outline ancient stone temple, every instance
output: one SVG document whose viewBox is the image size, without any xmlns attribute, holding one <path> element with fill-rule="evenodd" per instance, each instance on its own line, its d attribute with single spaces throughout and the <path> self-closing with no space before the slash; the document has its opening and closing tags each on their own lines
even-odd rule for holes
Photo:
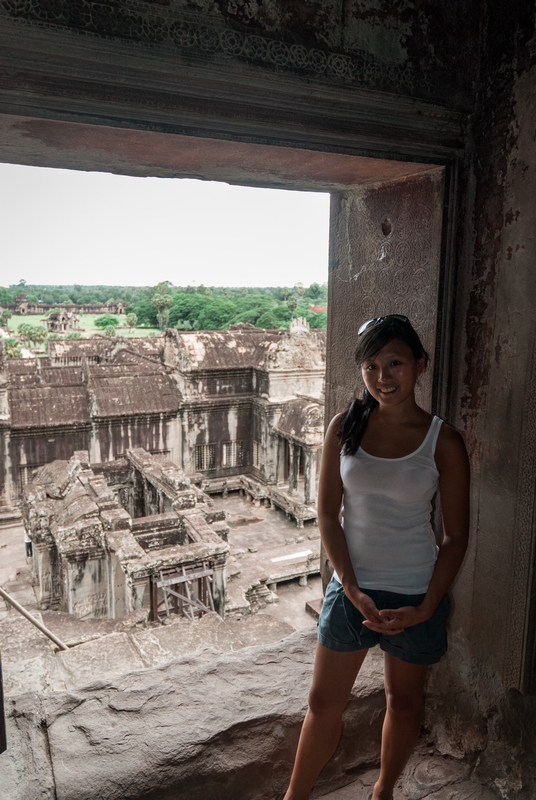
<svg viewBox="0 0 536 800">
<path fill-rule="evenodd" d="M 48 333 L 61 333 L 78 330 L 80 325 L 80 315 L 75 311 L 68 311 L 63 308 L 56 311 L 52 311 L 48 316 L 46 324 Z"/>
<path fill-rule="evenodd" d="M 86 303 L 82 304 L 62 304 L 62 311 L 75 315 L 86 314 L 124 314 L 124 303 L 117 301 L 108 301 L 107 303 L 99 304 Z M 5 307 L 17 315 L 26 315 L 45 314 L 56 309 L 57 305 L 29 301 L 24 293 L 16 296 L 16 302 L 5 304 Z"/>
<path fill-rule="evenodd" d="M 66 611 L 81 619 L 103 616 L 115 619 L 144 608 L 149 610 L 149 619 L 155 620 L 172 612 L 193 618 L 212 610 L 224 615 L 227 545 L 225 515 L 210 510 L 210 499 L 183 472 L 162 456 L 154 456 L 140 448 L 127 452 L 125 458 L 97 468 L 90 467 L 88 452 L 78 451 L 68 461 L 55 461 L 42 467 L 24 490 L 23 509 L 25 526 L 33 544 L 33 566 L 40 608 Z"/>
<path fill-rule="evenodd" d="M 165 337 L 129 339 L 102 337 L 48 342 L 48 358 L 3 360 L 8 413 L 4 425 L 5 459 L 4 507 L 13 504 L 37 467 L 56 459 L 69 459 L 74 450 L 89 450 L 91 464 L 118 460 L 133 448 L 141 447 L 152 453 L 166 455 L 188 473 L 202 473 L 206 492 L 246 491 L 256 502 L 267 500 L 285 511 L 301 527 L 306 520 L 316 520 L 317 465 L 322 445 L 325 362 L 325 331 L 310 330 L 305 320 L 293 320 L 289 331 L 264 331 L 244 324 L 227 331 L 190 332 L 168 331 Z"/>
<path fill-rule="evenodd" d="M 536 275 L 535 132 L 536 126 L 536 12 L 533 0 L 468 2 L 357 0 L 258 0 L 171 0 L 167 2 L 6 0 L 1 5 L 0 159 L 10 163 L 170 178 L 192 177 L 250 185 L 331 193 L 328 326 L 326 350 L 326 419 L 330 418 L 352 398 L 356 377 L 353 353 L 359 324 L 376 314 L 407 313 L 424 337 L 433 362 L 421 387 L 421 402 L 464 433 L 473 473 L 470 551 L 454 588 L 450 654 L 433 674 L 435 720 L 429 724 L 431 740 L 440 752 L 467 764 L 498 798 L 527 800 L 535 795 L 536 728 L 534 718 L 536 675 Z M 195 443 L 211 471 L 240 459 L 241 413 L 226 415 L 225 452 L 210 449 L 214 434 L 193 405 L 180 421 L 180 385 L 164 363 L 138 357 L 162 388 L 158 408 L 146 406 L 146 441 L 130 441 L 129 418 L 116 413 L 121 401 L 129 408 L 131 376 L 125 376 L 120 395 L 100 394 L 114 364 L 89 365 L 68 377 L 73 392 L 58 391 L 59 371 L 48 372 L 0 365 L 1 480 L 7 505 L 15 501 L 21 468 L 42 464 L 48 455 L 67 461 L 75 450 L 99 449 L 101 462 L 139 446 L 152 450 L 185 451 L 195 460 Z M 225 759 L 197 758 L 195 771 L 178 773 L 184 746 L 173 755 L 146 747 L 147 729 L 160 733 L 158 710 L 128 760 L 123 755 L 135 695 L 128 675 L 113 701 L 103 688 L 97 704 L 89 693 L 77 712 L 71 706 L 60 720 L 53 701 L 28 731 L 46 730 L 54 765 L 48 797 L 68 798 L 160 796 L 274 798 L 285 784 L 295 733 L 261 745 L 258 761 L 224 768 Z M 118 719 L 115 758 L 98 760 L 100 741 L 84 715 L 99 706 L 107 733 Z M 253 729 L 265 735 L 266 708 L 254 719 L 246 714 L 219 739 L 239 751 Z M 274 430 L 290 449 L 297 445 L 304 464 L 307 443 L 290 416 L 274 418 Z M 70 751 L 73 713 L 87 744 L 84 758 Z M 228 400 L 223 383 L 209 385 L 210 404 L 223 409 Z M 257 384 L 250 414 L 273 409 Z M 275 439 L 265 451 L 267 479 L 275 468 Z M 164 346 L 170 365 L 182 350 L 175 337 Z M 42 397 L 58 397 L 58 411 L 46 417 Z M 261 379 L 274 386 L 278 371 L 265 368 Z M 253 774 L 263 793 L 253 794 L 246 777 Z M 22 702 L 9 719 L 22 726 Z M 262 695 L 258 687 L 239 700 Z M 235 397 L 240 408 L 249 389 Z M 198 755 L 208 741 L 200 735 Z M 262 430 L 251 439 L 263 444 Z"/>
</svg>

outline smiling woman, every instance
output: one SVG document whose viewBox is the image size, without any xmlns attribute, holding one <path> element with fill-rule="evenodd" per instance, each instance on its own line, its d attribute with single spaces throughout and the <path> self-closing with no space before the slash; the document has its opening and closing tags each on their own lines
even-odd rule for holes
<svg viewBox="0 0 536 800">
<path fill-rule="evenodd" d="M 291 782 L 284 800 L 306 800 L 320 771 L 335 750 L 340 736 L 342 713 L 369 648 L 379 644 L 385 655 L 385 681 L 387 708 L 382 735 L 381 771 L 371 796 L 372 800 L 391 800 L 393 789 L 417 741 L 421 723 L 424 686 L 428 665 L 438 662 L 447 650 L 446 623 L 451 608 L 447 592 L 460 567 L 467 547 L 469 478 L 468 461 L 461 434 L 416 404 L 415 383 L 428 364 L 428 355 L 408 318 L 398 314 L 372 319 L 360 328 L 356 356 L 365 385 L 363 397 L 331 421 L 326 436 L 320 475 L 318 511 L 323 544 L 335 570 L 325 596 L 318 627 L 318 644 L 313 682 Z M 441 490 L 444 537 L 438 549 L 431 523 L 431 501 L 439 486 Z"/>
</svg>

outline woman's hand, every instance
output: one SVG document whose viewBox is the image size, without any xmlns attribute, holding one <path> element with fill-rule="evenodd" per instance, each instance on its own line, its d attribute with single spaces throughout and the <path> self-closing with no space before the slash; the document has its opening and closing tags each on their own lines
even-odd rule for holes
<svg viewBox="0 0 536 800">
<path fill-rule="evenodd" d="M 396 632 L 426 621 L 432 615 L 420 606 L 405 606 L 397 609 L 384 609 L 378 612 L 383 622 L 389 626 L 389 632 L 393 633 L 396 628 Z"/>
<path fill-rule="evenodd" d="M 379 611 L 372 598 L 358 589 L 352 587 L 345 590 L 346 596 L 365 618 L 363 625 L 370 629 L 379 633 L 394 635 L 394 634 L 401 633 L 405 626 L 401 626 L 399 620 L 386 616 L 386 611 Z M 396 612 L 390 610 L 389 614 L 395 614 Z"/>
</svg>

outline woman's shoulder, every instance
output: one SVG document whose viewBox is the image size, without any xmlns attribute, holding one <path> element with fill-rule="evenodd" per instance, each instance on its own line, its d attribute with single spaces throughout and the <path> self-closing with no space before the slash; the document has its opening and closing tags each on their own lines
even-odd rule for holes
<svg viewBox="0 0 536 800">
<path fill-rule="evenodd" d="M 435 453 L 435 459 L 438 466 L 454 463 L 466 462 L 468 458 L 465 443 L 461 432 L 453 426 L 442 420 L 437 442 Z"/>
</svg>

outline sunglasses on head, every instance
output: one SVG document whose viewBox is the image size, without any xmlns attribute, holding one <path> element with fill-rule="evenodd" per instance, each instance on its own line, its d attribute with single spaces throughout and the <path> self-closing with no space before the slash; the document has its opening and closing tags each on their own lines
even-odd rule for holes
<svg viewBox="0 0 536 800">
<path fill-rule="evenodd" d="M 393 314 L 389 314 L 384 316 L 373 318 L 369 320 L 361 325 L 358 331 L 358 336 L 364 333 L 370 327 L 385 321 L 388 320 L 396 320 L 405 323 L 409 323 L 409 319 L 404 315 Z"/>
</svg>

